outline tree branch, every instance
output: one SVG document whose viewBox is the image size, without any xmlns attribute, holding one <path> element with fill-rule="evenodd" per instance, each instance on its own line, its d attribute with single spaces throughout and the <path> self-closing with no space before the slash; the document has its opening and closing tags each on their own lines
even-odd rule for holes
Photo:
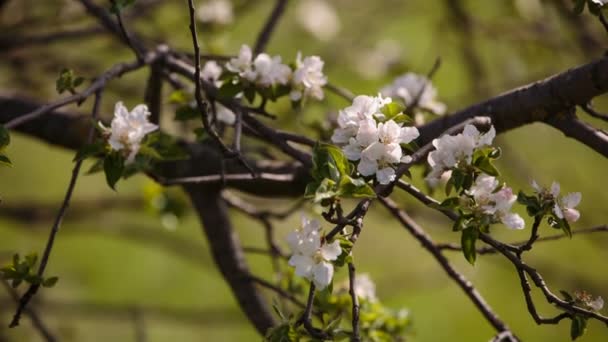
<svg viewBox="0 0 608 342">
<path fill-rule="evenodd" d="M 269 41 L 272 34 L 285 10 L 288 0 L 276 0 L 276 3 L 272 11 L 259 34 L 256 40 L 253 51 L 255 56 L 256 55 L 264 51 Z"/>
</svg>

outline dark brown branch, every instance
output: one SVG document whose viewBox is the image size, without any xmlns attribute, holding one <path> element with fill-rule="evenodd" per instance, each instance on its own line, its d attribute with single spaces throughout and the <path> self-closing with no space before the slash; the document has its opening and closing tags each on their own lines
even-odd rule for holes
<svg viewBox="0 0 608 342">
<path fill-rule="evenodd" d="M 319 339 L 323 341 L 326 340 L 331 339 L 331 336 L 326 332 L 320 329 L 314 327 L 312 321 L 312 316 L 313 306 L 316 288 L 313 282 L 311 282 L 306 304 L 305 309 L 300 319 L 296 322 L 296 326 L 303 325 L 307 332 L 314 338 Z"/>
<path fill-rule="evenodd" d="M 24 312 L 30 319 L 35 330 L 39 332 L 43 339 L 48 342 L 53 342 L 57 341 L 57 339 L 46 326 L 37 313 L 31 308 L 26 308 Z M 12 298 L 13 301 L 19 305 L 19 295 L 10 285 L 6 280 L 0 278 L 0 281 L 5 287 L 7 291 Z M 0 307 L 4 307 L 6 305 L 0 305 Z"/>
<path fill-rule="evenodd" d="M 150 121 L 155 124 L 159 125 L 162 108 L 163 90 L 163 81 L 164 77 L 163 70 L 163 59 L 160 59 L 150 65 L 149 72 L 149 76 L 147 81 L 144 99 L 150 111 Z M 163 46 L 163 50 L 167 50 L 169 49 Z"/>
<path fill-rule="evenodd" d="M 268 328 L 274 326 L 276 322 L 261 293 L 256 287 L 254 282 L 250 277 L 250 272 L 241 246 L 231 224 L 225 204 L 221 196 L 220 188 L 212 186 L 189 185 L 184 188 L 189 195 L 202 222 L 209 244 L 213 258 L 218 268 L 230 286 L 241 308 L 260 334 L 264 335 Z"/>
<path fill-rule="evenodd" d="M 516 267 L 516 270 L 520 279 L 522 290 L 523 291 L 528 311 L 538 325 L 543 324 L 558 324 L 562 319 L 567 318 L 572 316 L 566 312 L 562 313 L 552 318 L 547 318 L 541 317 L 538 313 L 533 300 L 531 296 L 531 287 L 523 270 Z"/>
<path fill-rule="evenodd" d="M 493 327 L 496 331 L 501 332 L 510 330 L 504 322 L 496 315 L 492 309 L 479 293 L 475 287 L 461 274 L 454 269 L 450 264 L 447 258 L 440 251 L 427 233 L 402 210 L 400 210 L 394 202 L 388 198 L 384 198 L 380 197 L 379 200 L 415 239 L 419 241 L 426 250 L 430 252 L 450 278 L 457 283 L 457 284 L 474 304 L 486 319 Z"/>
<path fill-rule="evenodd" d="M 17 48 L 29 47 L 35 45 L 45 45 L 67 40 L 85 38 L 105 32 L 104 28 L 96 27 L 86 27 L 84 28 L 66 30 L 42 34 L 27 36 L 20 36 L 16 37 L 10 36 L 0 38 L 0 53 L 6 53 Z"/>
<path fill-rule="evenodd" d="M 593 98 L 608 91 L 608 56 L 592 62 L 539 81 L 529 84 L 459 111 L 452 115 L 446 116 L 419 127 L 420 133 L 419 144 L 426 144 L 446 129 L 475 116 L 489 116 L 498 134 L 534 122 L 542 122 L 565 112 L 569 112 L 573 106 L 586 104 Z M 608 155 L 608 148 L 601 147 L 601 154 Z"/>
<path fill-rule="evenodd" d="M 265 23 L 263 27 L 256 40 L 253 51 L 255 56 L 265 50 L 271 36 L 284 12 L 287 5 L 288 0 L 276 0 L 276 3 L 271 13 Z"/>
<path fill-rule="evenodd" d="M 73 192 L 75 188 L 79 173 L 83 160 L 77 160 L 73 169 L 72 173 L 66 193 L 50 232 L 48 240 L 46 245 L 36 274 L 40 279 L 44 279 L 44 273 L 46 269 L 54 243 L 56 235 L 58 232 L 69 205 Z M 40 283 L 36 283 L 29 286 L 26 292 L 20 298 L 18 307 L 12 320 L 9 326 L 12 328 L 18 326 L 21 315 L 29 302 L 38 291 L 41 285 Z M 94 122 L 97 119 L 101 102 L 101 89 L 95 93 L 95 100 L 93 105 L 91 118 Z M 92 143 L 94 136 L 95 130 L 92 126 L 89 130 L 87 142 Z"/>
</svg>

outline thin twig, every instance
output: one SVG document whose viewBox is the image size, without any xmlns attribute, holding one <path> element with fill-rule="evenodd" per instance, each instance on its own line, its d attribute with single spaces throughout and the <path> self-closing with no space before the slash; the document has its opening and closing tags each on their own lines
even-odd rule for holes
<svg viewBox="0 0 608 342">
<path fill-rule="evenodd" d="M 301 308 L 305 308 L 307 306 L 294 296 L 288 292 L 279 287 L 274 285 L 267 281 L 263 279 L 253 275 L 248 275 L 248 279 L 256 283 L 261 286 L 273 291 L 282 297 L 287 299 L 297 306 Z"/>
<path fill-rule="evenodd" d="M 352 102 L 355 97 L 355 96 L 352 92 L 345 88 L 337 86 L 332 83 L 328 83 L 325 85 L 325 89 L 343 98 L 348 102 Z"/>
<path fill-rule="evenodd" d="M 45 341 L 49 342 L 53 342 L 57 341 L 57 339 L 46 326 L 39 316 L 34 310 L 30 308 L 26 308 L 24 312 L 29 317 L 32 322 L 33 327 L 37 330 Z M 16 303 L 19 304 L 19 297 L 18 293 L 14 290 L 6 280 L 0 278 L 0 282 L 2 282 L 9 294 Z"/>
<path fill-rule="evenodd" d="M 139 61 L 143 61 L 144 56 L 144 52 L 140 48 L 134 44 L 134 42 L 131 37 L 124 24 L 121 11 L 116 1 L 117 0 L 110 0 L 114 8 L 114 13 L 118 23 L 118 25 L 123 36 L 123 38 L 127 45 L 132 49 L 136 56 Z"/>
<path fill-rule="evenodd" d="M 271 36 L 275 29 L 277 25 L 279 20 L 283 14 L 285 10 L 288 0 L 277 0 L 275 5 L 272 11 L 266 21 L 256 40 L 254 47 L 254 54 L 256 55 L 264 51 L 269 41 Z"/>
<path fill-rule="evenodd" d="M 294 180 L 294 174 L 283 174 L 261 173 L 255 175 L 255 176 L 249 173 L 244 174 L 219 174 L 199 176 L 165 179 L 159 176 L 153 176 L 158 183 L 166 186 L 175 185 L 192 184 L 215 183 L 221 183 L 227 181 L 266 180 L 289 183 Z"/>
<path fill-rule="evenodd" d="M 352 263 L 348 263 L 349 277 L 349 293 L 351 297 L 352 305 L 352 323 L 353 333 L 351 341 L 356 342 L 361 341 L 360 333 L 359 320 L 359 303 L 357 295 L 355 290 L 356 286 L 356 272 L 354 264 Z"/>
<path fill-rule="evenodd" d="M 306 304 L 305 309 L 300 319 L 296 322 L 296 326 L 303 325 L 309 334 L 313 337 L 324 341 L 330 339 L 331 337 L 328 333 L 320 329 L 314 327 L 312 323 L 312 316 L 313 306 L 316 288 L 315 284 L 311 282 Z"/>
<path fill-rule="evenodd" d="M 448 260 L 437 247 L 428 234 L 411 219 L 404 211 L 399 209 L 397 205 L 391 199 L 380 197 L 379 200 L 413 237 L 420 242 L 425 249 L 430 252 L 451 279 L 455 281 L 458 285 L 465 293 L 491 325 L 499 332 L 511 330 L 507 326 L 496 314 L 471 283 L 461 274 L 454 269 L 450 264 Z"/>
<path fill-rule="evenodd" d="M 72 196 L 83 160 L 77 160 L 73 169 L 71 178 L 62 204 L 51 229 L 49 237 L 37 271 L 37 276 L 42 279 L 49 260 L 55 239 L 67 210 Z M 19 300 L 19 304 L 9 327 L 14 327 L 18 326 L 21 315 L 29 302 L 37 292 L 42 284 L 36 283 L 29 286 L 27 290 Z M 100 109 L 102 91 L 98 90 L 95 94 L 95 99 L 92 111 L 92 120 L 96 120 Z M 89 130 L 88 137 L 88 144 L 93 141 L 95 130 L 93 125 Z"/>
<path fill-rule="evenodd" d="M 591 116 L 602 120 L 608 122 L 608 115 L 606 114 L 600 113 L 595 110 L 590 103 L 588 103 L 586 104 L 581 106 L 582 109 Z"/>
<path fill-rule="evenodd" d="M 194 68 L 195 96 L 198 109 L 202 117 L 203 126 L 214 142 L 216 142 L 224 154 L 228 157 L 236 157 L 241 163 L 245 167 L 249 170 L 252 175 L 256 175 L 253 169 L 241 155 L 239 151 L 233 151 L 224 144 L 215 129 L 211 126 L 207 109 L 207 106 L 202 97 L 201 76 L 200 48 L 199 46 L 195 18 L 195 8 L 192 0 L 188 0 L 189 18 L 189 25 L 195 57 L 194 60 Z"/>
<path fill-rule="evenodd" d="M 146 60 L 127 63 L 120 63 L 113 66 L 101 75 L 87 88 L 81 92 L 58 100 L 40 107 L 33 111 L 15 118 L 4 124 L 6 128 L 11 129 L 16 127 L 69 104 L 76 103 L 81 103 L 98 90 L 103 89 L 108 81 L 121 76 L 125 74 L 139 69 L 145 65 L 153 62 L 160 56 L 154 53 L 148 55 Z"/>
</svg>

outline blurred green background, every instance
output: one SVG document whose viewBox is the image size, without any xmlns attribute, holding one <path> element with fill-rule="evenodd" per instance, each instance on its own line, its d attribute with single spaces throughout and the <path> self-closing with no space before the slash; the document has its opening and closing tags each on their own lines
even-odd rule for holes
<svg viewBox="0 0 608 342">
<path fill-rule="evenodd" d="M 56 287 L 39 292 L 37 307 L 53 331 L 65 341 L 136 341 L 144 335 L 148 341 L 245 341 L 261 339 L 245 319 L 211 259 L 199 224 L 192 212 L 187 212 L 176 227 L 142 205 L 155 189 L 151 182 L 140 176 L 119 184 L 117 193 L 108 189 L 101 174 L 80 177 L 73 202 L 54 248 L 47 274 L 61 277 Z M 438 56 L 443 62 L 433 81 L 450 112 L 513 88 L 584 63 L 600 56 L 608 38 L 596 18 L 586 15 L 573 20 L 558 1 L 519 0 L 460 1 L 468 16 L 472 34 L 467 37 L 464 18 L 456 18 L 443 1 L 355 0 L 327 1 L 339 19 L 339 29 L 334 37 L 318 39 L 301 24 L 302 1 L 291 1 L 267 49 L 289 61 L 301 50 L 305 55 L 318 54 L 325 60 L 330 81 L 359 94 L 375 94 L 378 89 L 406 70 L 425 74 Z M 365 229 L 354 252 L 359 271 L 369 273 L 376 282 L 379 299 L 389 307 L 411 309 L 413 324 L 409 341 L 487 341 L 493 331 L 471 303 L 425 251 L 379 207 L 366 216 Z M 531 178 L 547 185 L 558 179 L 564 192 L 582 191 L 581 218 L 574 226 L 574 230 L 608 222 L 608 160 L 547 126 L 534 124 L 500 136 L 495 143 L 505 152 L 499 163 L 504 179 L 515 189 L 528 189 Z M 0 263 L 7 263 L 13 253 L 41 252 L 70 175 L 73 153 L 16 133 L 7 152 L 15 167 L 1 168 L 0 194 L 5 208 L 26 207 L 36 210 L 17 219 L 0 215 Z M 77 74 L 92 77 L 117 62 L 132 59 L 131 53 L 106 34 L 94 34 L 81 39 L 0 51 L 0 92 L 19 94 L 42 100 L 58 98 L 53 85 L 61 67 L 73 68 Z M 597 234 L 537 245 L 526 260 L 539 269 L 554 291 L 583 289 L 608 298 L 608 236 Z M 518 280 L 511 265 L 497 256 L 483 256 L 473 268 L 456 252 L 449 258 L 477 287 L 497 312 L 524 341 L 569 341 L 569 323 L 537 327 L 527 311 Z M 77 1 L 12 0 L 0 11 L 0 37 L 23 37 L 96 24 L 85 17 Z M 204 29 L 201 35 L 204 52 L 235 54 L 242 43 L 252 44 L 274 1 L 234 1 L 236 11 L 233 25 Z M 152 1 L 147 9 L 128 22 L 151 43 L 165 42 L 184 51 L 191 51 L 185 1 Z M 301 114 L 292 114 L 286 101 L 272 106 L 281 118 L 269 124 L 310 134 L 315 122 L 349 103 L 329 93 L 325 102 L 309 105 Z M 142 101 L 146 71 L 140 71 L 112 82 L 104 97 L 104 114 L 109 118 L 114 103 L 122 99 L 130 107 Z M 457 241 L 460 236 L 451 233 L 449 223 L 405 196 L 395 197 L 438 241 Z M 15 306 L 3 289 L 0 296 L 0 341 L 39 341 L 27 318 L 18 329 L 6 329 Z M 263 228 L 234 211 L 234 224 L 245 246 L 263 246 Z M 608 341 L 608 329 L 593 320 L 581 341 Z M 265 277 L 272 275 L 267 256 L 249 256 L 252 268 Z M 529 231 L 509 231 L 497 226 L 493 233 L 505 241 L 525 240 Z M 294 200 L 250 199 L 264 208 L 287 208 Z M 298 224 L 298 214 L 277 225 L 280 240 Z M 535 290 L 539 311 L 548 316 L 556 313 Z M 608 100 L 597 98 L 595 107 L 608 110 Z M 600 127 L 608 127 L 580 112 L 583 119 Z M 171 121 L 173 109 L 167 105 L 164 120 Z M 543 225 L 541 235 L 559 233 Z M 335 274 L 338 280 L 347 277 L 344 269 Z"/>
</svg>

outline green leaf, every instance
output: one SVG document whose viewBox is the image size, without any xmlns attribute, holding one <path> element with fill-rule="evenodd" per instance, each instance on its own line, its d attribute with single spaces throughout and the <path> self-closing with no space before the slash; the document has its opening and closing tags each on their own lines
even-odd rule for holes
<svg viewBox="0 0 608 342">
<path fill-rule="evenodd" d="M 364 180 L 360 178 L 353 179 L 352 177 L 348 176 L 343 176 L 339 184 L 339 194 L 344 197 L 363 198 L 375 198 L 376 196 L 374 189 Z"/>
<path fill-rule="evenodd" d="M 180 160 L 187 159 L 189 156 L 183 148 L 179 145 L 177 140 L 170 135 L 157 131 L 148 136 L 145 142 L 141 147 L 150 154 L 147 155 L 160 160 Z"/>
<path fill-rule="evenodd" d="M 115 190 L 115 185 L 120 178 L 122 177 L 124 169 L 124 159 L 121 154 L 117 153 L 108 154 L 104 160 L 104 170 L 106 178 L 107 183 L 111 189 Z"/>
<path fill-rule="evenodd" d="M 103 154 L 105 151 L 105 143 L 99 142 L 95 143 L 85 145 L 79 149 L 74 158 L 73 161 L 79 161 L 87 159 L 87 158 Z"/>
<path fill-rule="evenodd" d="M 492 163 L 490 158 L 486 157 L 481 157 L 476 161 L 475 165 L 478 169 L 491 176 L 495 176 L 495 177 L 499 175 L 498 171 Z"/>
<path fill-rule="evenodd" d="M 177 108 L 176 110 L 174 119 L 177 121 L 185 121 L 200 118 L 200 114 L 198 110 L 186 104 Z"/>
<path fill-rule="evenodd" d="M 312 177 L 319 181 L 324 178 L 329 178 L 338 183 L 342 175 L 350 175 L 352 172 L 352 166 L 340 148 L 330 144 L 322 143 L 317 143 L 313 149 L 313 164 Z"/>
<path fill-rule="evenodd" d="M 86 175 L 89 175 L 97 173 L 103 170 L 104 160 L 102 159 L 97 159 L 94 164 L 87 170 Z"/>
<path fill-rule="evenodd" d="M 440 203 L 440 207 L 453 209 L 454 208 L 458 207 L 460 204 L 460 199 L 457 197 L 449 197 Z"/>
<path fill-rule="evenodd" d="M 579 315 L 574 315 L 574 316 L 571 320 L 571 324 L 570 335 L 572 340 L 575 340 L 580 337 L 583 336 L 586 330 L 586 326 L 587 322 L 586 318 Z"/>
<path fill-rule="evenodd" d="M 390 102 L 383 107 L 381 108 L 381 112 L 386 115 L 386 120 L 389 120 L 396 116 L 404 111 L 405 108 L 400 104 L 396 102 Z"/>
<path fill-rule="evenodd" d="M 244 89 L 244 95 L 245 97 L 249 103 L 253 104 L 253 103 L 255 99 L 256 92 L 254 87 L 248 87 Z"/>
<path fill-rule="evenodd" d="M 223 99 L 230 99 L 234 98 L 237 94 L 243 90 L 243 86 L 241 83 L 227 82 L 220 87 L 219 92 L 219 97 Z"/>
<path fill-rule="evenodd" d="M 0 125 L 0 151 L 1 151 L 10 144 L 10 135 L 8 129 L 7 129 L 2 125 Z"/>
<path fill-rule="evenodd" d="M 580 14 L 583 12 L 586 2 L 586 0 L 575 0 L 575 5 L 573 9 L 574 13 L 576 14 Z"/>
<path fill-rule="evenodd" d="M 38 258 L 38 257 L 36 253 L 31 253 L 27 255 L 26 255 L 24 259 L 25 263 L 30 267 L 28 268 L 32 268 L 36 265 Z"/>
<path fill-rule="evenodd" d="M 463 230 L 461 238 L 461 246 L 465 257 L 468 262 L 472 265 L 474 265 L 476 258 L 476 241 L 480 233 L 474 227 L 470 227 Z"/>
<path fill-rule="evenodd" d="M 169 97 L 169 103 L 174 104 L 181 105 L 185 105 L 191 102 L 192 98 L 191 94 L 188 93 L 184 90 L 176 90 L 171 93 Z"/>
<path fill-rule="evenodd" d="M 571 228 L 567 220 L 563 219 L 561 223 L 561 227 L 565 234 L 570 238 L 572 238 L 572 235 Z"/>
<path fill-rule="evenodd" d="M 2 154 L 0 154 L 0 165 L 11 167 L 13 165 L 11 161 L 6 155 Z"/>
<path fill-rule="evenodd" d="M 51 288 L 54 287 L 57 282 L 58 282 L 59 278 L 55 276 L 47 278 L 42 282 L 42 286 L 47 288 Z"/>
</svg>

